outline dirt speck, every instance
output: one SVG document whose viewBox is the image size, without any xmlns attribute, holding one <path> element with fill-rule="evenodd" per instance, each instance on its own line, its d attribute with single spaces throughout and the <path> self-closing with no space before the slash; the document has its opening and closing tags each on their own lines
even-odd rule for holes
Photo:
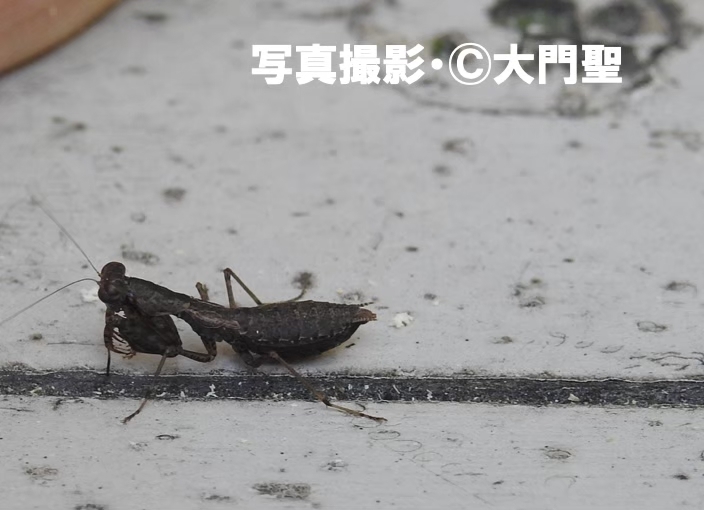
<svg viewBox="0 0 704 510">
<path fill-rule="evenodd" d="M 696 285 L 689 282 L 683 281 L 672 281 L 663 287 L 665 290 L 675 292 L 683 292 L 688 291 L 696 293 L 697 289 Z"/>
<path fill-rule="evenodd" d="M 553 460 L 565 460 L 569 459 L 572 455 L 569 451 L 562 449 L 555 448 L 549 447 L 545 447 L 544 452 L 545 456 Z"/>
<path fill-rule="evenodd" d="M 74 510 L 107 510 L 107 506 L 93 503 L 88 503 L 86 504 L 75 505 Z"/>
<path fill-rule="evenodd" d="M 212 494 L 210 495 L 202 497 L 204 501 L 230 501 L 232 497 L 228 496 L 225 496 L 216 494 Z"/>
<path fill-rule="evenodd" d="M 539 308 L 545 305 L 545 299 L 540 296 L 536 296 L 529 299 L 522 300 L 519 304 L 519 308 Z"/>
<path fill-rule="evenodd" d="M 277 499 L 288 499 L 303 500 L 308 498 L 311 492 L 311 488 L 309 484 L 303 483 L 287 483 L 266 482 L 262 483 L 253 484 L 253 489 L 259 492 L 260 494 L 273 496 Z"/>
<path fill-rule="evenodd" d="M 144 213 L 140 212 L 135 212 L 130 215 L 130 218 L 133 222 L 138 223 L 144 223 L 146 220 L 146 216 Z"/>
<path fill-rule="evenodd" d="M 673 478 L 684 481 L 688 480 L 691 478 L 687 475 L 682 473 L 678 473 L 678 474 L 673 475 Z"/>
<path fill-rule="evenodd" d="M 172 154 L 174 153 L 168 155 L 168 159 L 177 165 L 184 166 L 190 169 L 194 169 L 194 165 L 191 162 L 187 161 L 184 157 L 178 154 Z M 169 106 L 174 106 L 179 104 L 178 100 L 173 99 L 168 102 Z"/>
<path fill-rule="evenodd" d="M 330 471 L 340 471 L 344 470 L 347 466 L 346 462 L 339 458 L 336 458 L 331 460 L 325 464 L 324 468 Z"/>
<path fill-rule="evenodd" d="M 433 171 L 436 175 L 445 177 L 451 175 L 452 171 L 451 170 L 448 166 L 444 165 L 436 165 L 433 169 Z"/>
<path fill-rule="evenodd" d="M 471 153 L 474 148 L 474 144 L 471 139 L 465 138 L 448 139 L 443 143 L 442 147 L 444 151 L 463 155 L 467 155 Z"/>
<path fill-rule="evenodd" d="M 162 191 L 162 195 L 164 199 L 167 203 L 174 203 L 181 202 L 184 198 L 186 194 L 187 190 L 183 188 L 177 187 L 170 187 L 172 188 L 167 188 Z"/>
<path fill-rule="evenodd" d="M 129 65 L 122 69 L 121 72 L 122 74 L 138 76 L 145 75 L 147 70 L 144 66 L 136 65 Z"/>
<path fill-rule="evenodd" d="M 650 141 L 649 145 L 652 147 L 661 148 L 668 146 L 668 142 L 675 141 L 681 143 L 684 148 L 692 152 L 699 152 L 704 146 L 704 138 L 701 133 L 694 131 L 672 130 L 657 130 L 650 133 Z"/>
<path fill-rule="evenodd" d="M 132 246 L 126 245 L 122 245 L 121 248 L 122 258 L 126 260 L 142 263 L 146 265 L 154 265 L 158 264 L 160 260 L 158 256 L 149 252 L 136 250 Z"/>
<path fill-rule="evenodd" d="M 508 336 L 502 336 L 502 337 L 494 339 L 492 343 L 501 345 L 502 344 L 507 344 L 514 343 L 515 341 L 512 337 Z"/>
<path fill-rule="evenodd" d="M 651 321 L 640 321 L 636 323 L 638 328 L 642 332 L 657 333 L 667 330 L 667 326 L 655 323 Z"/>
<path fill-rule="evenodd" d="M 405 250 L 408 252 L 413 253 L 418 252 L 419 250 L 419 248 L 415 246 L 406 246 Z"/>
<path fill-rule="evenodd" d="M 162 24 L 166 22 L 169 18 L 168 14 L 161 12 L 151 11 L 153 12 L 137 12 L 134 17 L 149 24 Z"/>
<path fill-rule="evenodd" d="M 544 282 L 539 278 L 533 278 L 527 283 L 517 283 L 513 289 L 513 296 L 518 298 L 518 306 L 521 308 L 540 308 L 546 304 L 546 299 L 537 291 L 544 286 Z"/>
<path fill-rule="evenodd" d="M 25 473 L 31 478 L 36 481 L 46 481 L 55 479 L 58 475 L 59 472 L 58 469 L 47 466 L 40 466 L 36 467 L 29 467 L 25 469 Z"/>
<path fill-rule="evenodd" d="M 87 126 L 84 122 L 78 121 L 69 121 L 62 117 L 56 117 L 52 118 L 53 123 L 58 126 L 58 128 L 54 135 L 57 138 L 69 135 L 73 133 L 79 132 L 83 132 L 87 130 Z"/>
<path fill-rule="evenodd" d="M 34 341 L 38 341 L 43 339 L 43 335 L 40 333 L 34 333 L 29 336 L 29 339 Z"/>
<path fill-rule="evenodd" d="M 281 130 L 274 130 L 263 133 L 255 138 L 255 143 L 259 144 L 265 141 L 277 141 L 286 139 L 287 135 L 285 131 Z"/>
<path fill-rule="evenodd" d="M 307 290 L 313 287 L 314 283 L 314 276 L 312 272 L 302 271 L 297 274 L 292 280 L 292 284 L 297 288 L 301 290 Z"/>
<path fill-rule="evenodd" d="M 161 434 L 156 436 L 156 439 L 161 440 L 169 440 L 169 441 L 177 439 L 180 436 L 176 435 L 166 434 Z"/>
</svg>

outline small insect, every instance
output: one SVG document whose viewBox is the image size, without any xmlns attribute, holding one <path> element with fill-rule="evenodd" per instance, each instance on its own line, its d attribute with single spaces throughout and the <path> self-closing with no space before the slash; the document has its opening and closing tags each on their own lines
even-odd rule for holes
<svg viewBox="0 0 704 510">
<path fill-rule="evenodd" d="M 110 370 L 110 353 L 115 352 L 131 357 L 137 352 L 162 355 L 155 376 L 159 375 L 167 358 L 181 355 L 200 362 L 211 362 L 217 355 L 216 342 L 224 341 L 230 344 L 248 366 L 257 367 L 267 359 L 278 361 L 319 400 L 328 406 L 353 415 L 380 421 L 384 419 L 332 403 L 327 395 L 317 390 L 281 356 L 291 359 L 319 354 L 335 347 L 348 340 L 361 325 L 376 320 L 376 315 L 362 306 L 312 301 L 299 301 L 305 293 L 305 287 L 297 297 L 288 301 L 264 304 L 231 269 L 223 270 L 230 308 L 210 302 L 206 285 L 199 283 L 195 284 L 201 299 L 193 298 L 148 281 L 126 275 L 126 268 L 121 262 L 109 262 L 98 272 L 83 250 L 63 226 L 38 201 L 33 202 L 52 220 L 80 251 L 100 277 L 100 282 L 89 278 L 77 281 L 96 281 L 99 286 L 98 298 L 106 305 L 106 318 L 104 340 L 108 353 L 106 375 Z M 205 353 L 185 350 L 171 315 L 184 320 L 200 337 L 206 349 Z M 231 279 L 235 280 L 256 303 L 256 307 L 239 307 L 235 302 Z M 1 324 L 8 321 L 33 306 L 68 286 L 66 285 L 7 318 Z M 125 424 L 140 412 L 150 398 L 149 389 L 138 409 L 123 420 Z"/>
<path fill-rule="evenodd" d="M 230 308 L 209 302 L 207 289 L 201 282 L 196 285 L 200 300 L 145 280 L 126 276 L 126 268 L 121 262 L 109 262 L 100 272 L 101 277 L 98 297 L 110 308 L 124 310 L 126 317 L 118 317 L 135 335 L 119 329 L 122 337 L 135 352 L 145 352 L 162 355 L 161 367 L 166 358 L 181 354 L 197 361 L 210 361 L 216 356 L 216 341 L 228 342 L 248 366 L 257 368 L 267 359 L 277 360 L 324 404 L 347 413 L 379 420 L 383 419 L 331 403 L 327 396 L 313 388 L 281 355 L 291 358 L 312 356 L 333 348 L 347 340 L 363 324 L 377 319 L 374 313 L 360 306 L 311 301 L 298 301 L 305 291 L 292 300 L 264 305 L 231 269 L 224 270 Z M 162 325 L 155 322 L 172 315 L 184 320 L 200 337 L 209 354 L 181 350 L 179 337 L 172 322 L 167 326 L 174 329 L 167 333 Z M 232 289 L 231 278 L 235 279 L 259 306 L 253 307 L 240 307 L 236 305 Z M 114 343 L 118 339 L 113 336 L 105 342 L 109 350 L 116 351 Z M 141 411 L 144 401 L 139 410 L 126 418 L 126 422 Z M 106 335 L 110 332 L 106 323 Z"/>
</svg>

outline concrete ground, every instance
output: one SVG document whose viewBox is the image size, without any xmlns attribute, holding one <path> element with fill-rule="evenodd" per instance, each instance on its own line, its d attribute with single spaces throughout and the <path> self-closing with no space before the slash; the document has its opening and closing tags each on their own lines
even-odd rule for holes
<svg viewBox="0 0 704 510">
<path fill-rule="evenodd" d="M 133 410 L 134 402 L 88 399 L 66 402 L 55 408 L 52 399 L 12 397 L 2 403 L 3 493 L 9 508 L 145 508 L 407 508 L 698 508 L 704 494 L 700 481 L 702 476 L 700 411 L 676 409 L 536 408 L 474 404 L 399 404 L 373 405 L 369 410 L 383 414 L 389 419 L 384 425 L 327 412 L 312 402 L 220 402 L 156 403 L 143 418 L 124 426 L 117 419 Z"/>
<path fill-rule="evenodd" d="M 293 297 L 301 272 L 313 273 L 312 300 L 354 303 L 370 301 L 379 321 L 363 326 L 347 345 L 295 366 L 339 400 L 355 400 L 389 420 L 384 424 L 344 416 L 311 401 L 282 368 L 270 364 L 254 374 L 225 344 L 209 365 L 181 358 L 168 361 L 158 387 L 160 399 L 126 427 L 118 420 L 133 410 L 159 359 L 148 355 L 113 360 L 114 379 L 104 379 L 103 307 L 91 282 L 77 284 L 0 327 L 1 494 L 6 508 L 63 508 L 346 507 L 647 508 L 702 507 L 700 424 L 704 402 L 701 278 L 702 135 L 699 121 L 704 77 L 698 67 L 704 7 L 695 2 L 635 1 L 625 7 L 604 2 L 536 3 L 531 9 L 514 2 L 328 1 L 126 1 L 74 42 L 0 80 L 0 320 L 69 281 L 94 275 L 85 258 L 29 198 L 35 195 L 68 228 L 99 270 L 107 261 L 122 260 L 131 274 L 193 296 L 197 280 L 209 285 L 212 300 L 227 302 L 221 270 L 231 266 L 265 302 Z M 544 87 L 515 80 L 465 88 L 427 64 L 461 42 L 475 41 L 503 54 L 510 43 L 535 44 L 535 34 L 551 42 L 587 41 L 622 46 L 624 84 L 559 86 L 559 69 Z M 412 86 L 298 85 L 292 76 L 279 87 L 253 75 L 252 44 L 424 44 L 425 78 Z M 197 335 L 182 327 L 184 345 L 202 351 Z M 249 305 L 245 292 L 236 291 L 239 303 Z"/>
</svg>

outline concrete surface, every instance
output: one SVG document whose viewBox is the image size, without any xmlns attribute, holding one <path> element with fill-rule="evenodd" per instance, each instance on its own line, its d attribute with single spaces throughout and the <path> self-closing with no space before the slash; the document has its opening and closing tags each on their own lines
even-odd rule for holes
<svg viewBox="0 0 704 510">
<path fill-rule="evenodd" d="M 380 321 L 361 328 L 346 347 L 298 365 L 303 373 L 402 377 L 469 376 L 696 381 L 703 375 L 701 272 L 702 137 L 700 130 L 703 76 L 698 67 L 704 6 L 682 2 L 683 14 L 674 21 L 657 8 L 666 2 L 635 2 L 644 11 L 640 34 L 611 40 L 633 46 L 641 56 L 663 47 L 658 60 L 644 58 L 622 86 L 537 87 L 514 82 L 466 89 L 425 65 L 428 81 L 410 87 L 298 86 L 293 79 L 276 88 L 253 75 L 252 44 L 431 43 L 446 35 L 469 38 L 502 53 L 518 38 L 510 17 L 490 2 L 242 2 L 126 1 L 83 36 L 40 61 L 0 80 L 0 319 L 59 286 L 92 273 L 81 254 L 28 199 L 35 194 L 61 220 L 99 268 L 110 260 L 125 260 L 129 273 L 193 295 L 196 280 L 208 284 L 213 300 L 226 302 L 220 269 L 231 266 L 265 302 L 288 298 L 298 292 L 291 282 L 301 270 L 314 273 L 313 300 L 371 302 Z M 197 433 L 191 442 L 156 443 L 147 482 L 130 470 L 142 455 L 128 445 L 151 440 L 161 429 L 153 408 L 128 429 L 115 422 L 135 401 L 109 400 L 75 407 L 75 415 L 49 412 L 47 400 L 23 401 L 12 395 L 8 407 L 39 406 L 3 422 L 3 447 L 32 457 L 31 467 L 46 465 L 78 476 L 83 458 L 115 463 L 115 490 L 98 501 L 82 482 L 32 482 L 19 462 L 2 466 L 19 483 L 3 484 L 4 499 L 19 509 L 47 497 L 71 505 L 101 504 L 109 508 L 133 508 L 138 494 L 158 508 L 160 498 L 198 507 L 210 493 L 265 504 L 250 486 L 276 477 L 277 440 L 258 450 L 220 457 L 218 466 L 200 464 L 209 440 L 234 443 L 252 429 L 270 438 L 290 437 L 299 449 L 326 436 L 332 445 L 313 463 L 292 456 L 286 481 L 311 484 L 310 501 L 291 504 L 344 507 L 343 495 L 381 499 L 380 507 L 410 506 L 408 495 L 450 508 L 468 502 L 508 508 L 559 508 L 609 505 L 620 508 L 662 508 L 667 502 L 700 507 L 703 499 L 693 483 L 674 478 L 679 472 L 695 478 L 698 449 L 691 440 L 701 410 L 543 409 L 449 405 L 397 407 L 410 416 L 423 415 L 407 438 L 435 445 L 443 442 L 444 423 L 492 451 L 472 459 L 472 471 L 504 457 L 517 468 L 487 477 L 448 477 L 375 445 L 354 473 L 358 484 L 347 486 L 319 468 L 325 455 L 360 456 L 368 436 L 351 427 L 337 434 L 348 419 L 314 404 L 298 403 L 313 414 L 289 413 L 289 404 L 157 403 L 154 408 L 169 409 Z M 0 369 L 20 372 L 103 370 L 103 308 L 89 282 L 72 287 L 0 328 Z M 183 359 L 169 360 L 165 370 L 169 374 L 241 374 L 246 368 L 225 345 L 208 366 Z M 546 466 L 544 471 L 492 438 L 483 427 L 495 419 L 507 424 Z M 567 437 L 585 451 L 551 467 L 538 448 L 551 447 L 546 431 L 558 442 Z M 153 373 L 158 360 L 144 355 L 114 362 L 115 368 L 131 377 Z M 629 455 L 603 440 L 606 421 L 611 435 L 625 439 Z M 113 441 L 123 445 L 110 461 L 93 452 Z M 578 2 L 579 15 L 586 19 L 606 2 Z M 193 472 L 178 467 L 195 461 L 206 482 L 191 485 Z M 213 427 L 242 412 L 248 423 L 229 423 L 217 438 Z M 397 313 L 410 313 L 415 320 L 405 328 L 390 327 Z M 665 424 L 693 424 L 650 428 L 643 424 L 651 415 Z M 196 335 L 183 330 L 184 343 L 198 349 Z M 72 448 L 50 431 L 59 423 Z M 31 428 L 38 439 L 9 439 Z M 234 490 L 234 474 L 245 465 L 245 478 Z M 263 407 L 272 413 L 262 426 L 256 418 Z M 59 457 L 50 463 L 39 460 L 55 449 Z M 599 31 L 588 29 L 584 37 L 601 37 Z M 389 474 L 399 466 L 407 476 Z"/>
<path fill-rule="evenodd" d="M 608 408 L 555 409 L 481 405 L 390 404 L 373 406 L 368 410 L 384 414 L 390 420 L 384 425 L 323 412 L 313 403 L 243 403 L 227 402 L 155 403 L 144 417 L 125 427 L 117 419 L 133 410 L 133 402 L 86 399 L 55 406 L 55 399 L 10 397 L 1 402 L 3 463 L 0 470 L 5 501 L 17 502 L 15 508 L 128 508 L 132 509 L 275 508 L 523 508 L 698 508 L 703 497 L 700 411 L 648 409 L 622 411 Z"/>
</svg>

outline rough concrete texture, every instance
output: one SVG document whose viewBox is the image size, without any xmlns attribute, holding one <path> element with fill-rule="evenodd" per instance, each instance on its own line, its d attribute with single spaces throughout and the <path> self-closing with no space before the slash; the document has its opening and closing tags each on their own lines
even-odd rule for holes
<svg viewBox="0 0 704 510">
<path fill-rule="evenodd" d="M 357 41 L 344 15 L 313 19 L 298 10 L 327 12 L 326 2 L 182 3 L 126 2 L 84 36 L 36 64 L 4 78 L 0 85 L 2 147 L 5 157 L 0 193 L 4 206 L 1 251 L 3 316 L 73 278 L 92 275 L 81 255 L 37 209 L 26 204 L 30 192 L 41 196 L 98 265 L 125 257 L 130 273 L 193 295 L 196 280 L 209 284 L 214 300 L 225 301 L 220 269 L 231 265 L 264 300 L 284 299 L 296 293 L 290 282 L 299 271 L 311 270 L 317 283 L 309 297 L 322 300 L 375 300 L 379 323 L 361 330 L 352 349 L 320 357 L 306 366 L 311 370 L 385 370 L 398 367 L 410 373 L 549 374 L 568 376 L 676 377 L 701 375 L 699 270 L 696 209 L 701 200 L 700 143 L 695 119 L 702 88 L 699 75 L 691 72 L 691 59 L 701 48 L 701 37 L 661 61 L 651 85 L 618 95 L 606 86 L 567 89 L 605 95 L 616 102 L 596 114 L 583 116 L 479 114 L 419 104 L 396 90 L 420 92 L 421 87 L 299 86 L 292 79 L 277 88 L 252 75 L 251 44 L 272 42 L 340 44 Z M 4 327 L 1 359 L 43 369 L 102 365 L 100 303 L 81 294 L 90 283 L 70 290 Z M 542 111 L 549 102 L 540 88 L 519 83 L 459 89 L 466 96 L 501 94 Z M 502 35 L 506 45 L 517 35 L 489 22 L 484 5 L 474 3 L 464 18 L 476 38 Z M 169 363 L 168 371 L 203 371 L 242 367 L 228 353 L 206 367 L 184 359 Z M 378 6 L 378 15 L 408 17 L 420 4 L 399 2 L 398 7 Z M 387 327 L 398 312 L 411 312 L 416 321 L 402 330 Z M 420 26 L 442 16 L 448 29 L 458 21 L 436 14 L 412 17 Z M 143 372 L 155 361 L 138 359 L 123 368 Z M 701 5 L 687 5 L 687 19 L 697 19 Z"/>
<path fill-rule="evenodd" d="M 699 412 L 680 410 L 645 409 L 624 411 L 605 408 L 564 409 L 477 405 L 388 404 L 370 407 L 390 420 L 384 425 L 324 412 L 310 403 L 189 403 L 187 413 L 181 403 L 156 402 L 148 414 L 123 427 L 117 419 L 133 409 L 132 401 L 108 402 L 86 399 L 55 405 L 55 399 L 9 397 L 1 402 L 3 462 L 0 468 L 5 496 L 18 504 L 12 508 L 121 508 L 182 509 L 225 508 L 506 508 L 697 508 L 704 495 L 700 482 L 702 471 Z"/>
<path fill-rule="evenodd" d="M 696 65 L 703 49 L 704 3 L 659 0 L 624 2 L 521 2 L 264 0 L 255 2 L 126 1 L 79 38 L 45 58 L 0 80 L 0 320 L 66 282 L 95 275 L 76 248 L 29 199 L 34 194 L 65 225 L 97 266 L 120 259 L 134 275 L 195 296 L 195 282 L 207 283 L 213 301 L 227 302 L 221 270 L 231 266 L 265 302 L 295 296 L 301 272 L 313 273 L 312 299 L 337 302 L 371 302 L 379 321 L 362 326 L 347 345 L 296 366 L 312 376 L 413 378 L 422 390 L 425 375 L 475 381 L 472 377 L 555 379 L 550 387 L 537 385 L 525 403 L 541 403 L 541 390 L 555 391 L 564 407 L 576 402 L 554 384 L 570 379 L 589 396 L 589 379 L 614 378 L 633 381 L 668 380 L 675 395 L 701 391 L 703 365 L 701 238 L 703 73 Z M 52 400 L 9 397 L 5 406 L 32 412 L 3 411 L 3 492 L 16 508 L 42 507 L 48 500 L 72 508 L 152 508 L 282 504 L 256 491 L 302 495 L 300 500 L 285 499 L 292 507 L 412 507 L 482 505 L 510 508 L 657 508 L 703 504 L 697 483 L 699 410 L 487 407 L 473 405 L 385 406 L 401 443 L 384 442 L 319 404 L 202 402 L 157 403 L 127 429 L 116 420 L 137 405 L 133 400 L 92 401 L 51 410 Z M 624 46 L 624 84 L 559 87 L 560 70 L 545 87 L 513 80 L 464 88 L 428 66 L 432 56 L 468 39 L 503 54 L 511 43 L 535 44 L 535 31 L 550 42 L 586 40 Z M 73 286 L 0 327 L 0 369 L 40 378 L 42 372 L 100 371 L 104 368 L 103 309 L 91 282 Z M 412 86 L 298 85 L 292 77 L 277 87 L 252 74 L 252 44 L 346 44 L 423 43 L 426 79 Z M 214 363 L 168 359 L 165 374 L 219 375 L 250 373 L 228 346 L 221 345 Z M 127 388 L 155 370 L 158 358 L 142 355 L 112 362 Z M 323 467 L 338 456 L 351 467 L 343 473 Z M 184 345 L 202 351 L 198 337 L 183 328 Z M 179 434 L 178 441 L 155 441 L 157 434 Z M 636 399 L 637 390 L 628 388 L 620 405 Z M 272 364 L 261 370 L 281 374 L 284 370 Z M 250 303 L 237 288 L 239 303 Z"/>
</svg>

